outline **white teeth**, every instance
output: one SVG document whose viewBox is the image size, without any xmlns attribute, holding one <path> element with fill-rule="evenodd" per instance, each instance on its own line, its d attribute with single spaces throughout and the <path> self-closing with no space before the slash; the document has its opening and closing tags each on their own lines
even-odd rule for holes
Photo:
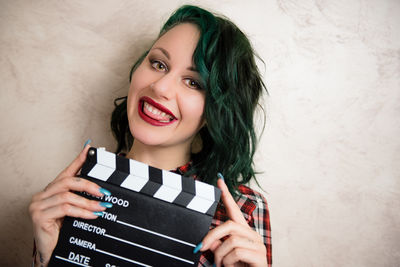
<svg viewBox="0 0 400 267">
<path fill-rule="evenodd" d="M 160 120 L 160 122 L 166 123 L 170 122 L 173 118 L 171 115 L 167 114 L 166 113 L 161 111 L 153 106 L 146 102 L 144 102 L 144 108 L 155 115 L 159 115 L 166 118 L 164 119 L 166 120 Z"/>
</svg>

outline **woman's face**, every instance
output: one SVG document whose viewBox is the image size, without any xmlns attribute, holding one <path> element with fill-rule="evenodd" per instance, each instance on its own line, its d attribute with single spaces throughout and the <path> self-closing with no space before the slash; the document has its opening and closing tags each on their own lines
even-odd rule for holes
<svg viewBox="0 0 400 267">
<path fill-rule="evenodd" d="M 205 92 L 200 87 L 200 77 L 196 70 L 192 59 L 200 34 L 196 26 L 188 23 L 183 23 L 172 28 L 156 41 L 146 57 L 133 74 L 128 96 L 128 105 L 127 109 L 130 129 L 135 140 L 147 145 L 156 146 L 181 148 L 187 152 L 195 135 L 204 124 L 203 114 L 205 102 Z"/>
</svg>

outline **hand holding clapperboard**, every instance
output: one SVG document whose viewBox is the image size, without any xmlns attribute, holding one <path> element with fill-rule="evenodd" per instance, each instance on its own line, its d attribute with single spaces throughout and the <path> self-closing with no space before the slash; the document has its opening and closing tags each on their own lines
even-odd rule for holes
<svg viewBox="0 0 400 267">
<path fill-rule="evenodd" d="M 146 165 L 146 164 L 119 156 L 101 149 L 90 148 L 80 176 L 96 183 L 112 192 L 112 196 L 103 196 L 100 200 L 112 203 L 113 207 L 104 212 L 102 216 L 95 220 L 88 220 L 70 217 L 65 217 L 57 245 L 52 255 L 49 266 L 197 266 L 200 253 L 193 254 L 193 250 L 207 233 L 221 194 L 219 189 L 211 185 Z M 97 199 L 87 194 L 79 193 L 91 199 Z"/>
</svg>

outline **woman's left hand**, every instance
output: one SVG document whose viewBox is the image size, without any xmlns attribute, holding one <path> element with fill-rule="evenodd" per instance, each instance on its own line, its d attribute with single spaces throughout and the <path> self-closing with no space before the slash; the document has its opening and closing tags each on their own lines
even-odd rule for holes
<svg viewBox="0 0 400 267">
<path fill-rule="evenodd" d="M 264 244 L 261 236 L 248 225 L 239 208 L 229 191 L 225 183 L 222 179 L 218 179 L 217 185 L 222 190 L 221 198 L 230 219 L 224 223 L 209 231 L 202 241 L 203 245 L 200 251 L 205 251 L 209 249 L 214 253 L 214 260 L 217 267 L 224 265 L 226 267 L 237 267 L 241 266 L 262 267 L 267 266 L 266 248 Z M 228 237 L 224 242 L 220 240 L 224 237 Z"/>
</svg>

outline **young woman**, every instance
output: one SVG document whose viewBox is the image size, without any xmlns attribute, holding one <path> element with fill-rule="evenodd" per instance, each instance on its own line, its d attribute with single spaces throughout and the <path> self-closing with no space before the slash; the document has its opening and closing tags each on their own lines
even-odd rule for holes
<svg viewBox="0 0 400 267">
<path fill-rule="evenodd" d="M 183 6 L 174 13 L 164 25 L 157 39 L 148 51 L 144 53 L 134 65 L 131 72 L 131 83 L 128 95 L 116 107 L 113 113 L 111 125 L 118 144 L 117 152 L 127 152 L 125 156 L 162 169 L 170 170 L 216 185 L 222 190 L 221 202 L 214 217 L 211 229 L 194 251 L 202 251 L 199 266 L 271 266 L 271 243 L 269 217 L 267 204 L 263 196 L 244 185 L 255 178 L 252 161 L 256 145 L 253 121 L 253 115 L 264 86 L 254 60 L 254 53 L 246 36 L 230 21 L 195 6 Z M 66 216 L 94 219 L 105 210 L 108 204 L 80 197 L 70 191 L 84 191 L 97 196 L 109 193 L 94 183 L 75 177 L 85 160 L 90 145 L 86 145 L 76 159 L 52 182 L 41 192 L 35 195 L 30 206 L 36 247 L 35 263 L 39 266 L 47 264 L 56 245 L 62 220 Z"/>
</svg>

